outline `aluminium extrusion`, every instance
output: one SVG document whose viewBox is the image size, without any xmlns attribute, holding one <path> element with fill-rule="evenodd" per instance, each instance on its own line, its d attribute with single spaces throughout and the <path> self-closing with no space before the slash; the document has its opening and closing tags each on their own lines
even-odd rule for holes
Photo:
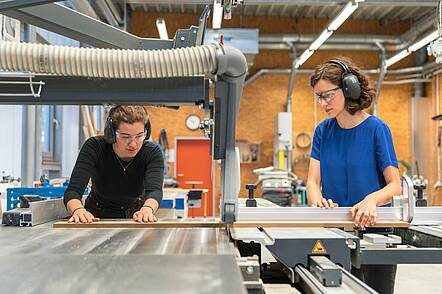
<svg viewBox="0 0 442 294">
<path fill-rule="evenodd" d="M 339 287 L 327 287 L 323 286 L 321 282 L 319 282 L 317 278 L 305 268 L 301 266 L 296 266 L 295 271 L 300 278 L 301 285 L 302 285 L 304 290 L 309 290 L 308 293 L 374 293 L 378 293 L 371 288 L 363 283 L 350 273 L 340 266 L 342 273 L 342 285 Z"/>
<path fill-rule="evenodd" d="M 349 207 L 340 207 L 325 209 L 327 208 L 307 207 L 240 207 L 238 210 L 238 221 L 266 221 L 270 220 L 275 221 L 353 221 L 349 212 Z M 377 207 L 377 221 L 398 221 L 402 220 L 403 212 L 402 208 L 398 207 Z"/>
<path fill-rule="evenodd" d="M 361 248 L 360 255 L 360 264 L 431 264 L 442 264 L 442 248 L 430 248 L 401 247 L 397 248 Z"/>
<path fill-rule="evenodd" d="M 415 214 L 411 224 L 416 225 L 442 225 L 442 207 L 438 206 L 433 206 L 435 207 L 416 207 L 414 208 L 415 212 Z"/>
</svg>

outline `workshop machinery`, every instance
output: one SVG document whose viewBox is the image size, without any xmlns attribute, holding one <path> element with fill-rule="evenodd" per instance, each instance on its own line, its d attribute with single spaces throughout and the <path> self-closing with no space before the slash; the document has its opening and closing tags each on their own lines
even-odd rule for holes
<svg viewBox="0 0 442 294">
<path fill-rule="evenodd" d="M 237 220 L 230 225 L 218 219 L 201 219 L 174 221 L 164 220 L 151 224 L 139 224 L 129 220 L 106 220 L 91 224 L 68 224 L 65 220 L 29 228 L 0 227 L 0 254 L 2 261 L 0 268 L 5 274 L 0 279 L 8 292 L 16 292 L 25 287 L 35 293 L 84 290 L 94 292 L 119 292 L 126 288 L 134 292 L 142 290 L 147 281 L 155 291 L 205 293 L 270 293 L 276 283 L 280 293 L 292 293 L 297 290 L 308 293 L 376 293 L 372 289 L 351 274 L 351 268 L 367 264 L 442 264 L 442 215 L 439 207 L 415 207 L 412 190 L 406 185 L 410 179 L 404 179 L 404 190 L 412 193 L 398 196 L 395 202 L 401 206 L 378 208 L 378 220 L 376 227 L 394 227 L 395 231 L 388 235 L 374 234 L 363 234 L 363 230 L 354 229 L 347 208 L 324 209 L 313 207 L 280 207 L 263 199 L 256 199 L 256 206 L 247 206 L 247 199 L 240 199 Z M 112 282 L 115 275 L 125 275 L 118 284 Z M 43 282 L 50 270 L 52 282 Z M 27 279 L 18 283 L 17 277 L 26 275 Z M 14 266 L 23 263 L 28 266 L 24 267 Z M 173 284 L 170 279 L 170 275 L 176 279 Z M 82 269 L 86 269 L 87 275 L 83 274 Z"/>
<path fill-rule="evenodd" d="M 298 178 L 292 172 L 272 167 L 264 168 L 255 169 L 253 172 L 258 175 L 257 185 L 261 185 L 262 189 L 261 197 L 270 201 L 280 206 L 293 206 L 294 185 L 294 181 Z"/>
<path fill-rule="evenodd" d="M 412 182 L 404 178 L 404 193 L 395 199 L 394 207 L 378 207 L 378 227 L 395 227 L 395 234 L 362 236 L 362 230 L 355 230 L 347 208 L 322 209 L 311 207 L 281 207 L 253 205 L 242 207 L 238 206 L 239 180 L 239 162 L 235 148 L 235 126 L 247 65 L 245 58 L 238 50 L 219 44 L 201 45 L 209 9 L 204 10 L 198 27 L 177 31 L 173 40 L 159 40 L 139 38 L 101 23 L 55 3 L 42 5 L 10 8 L 5 14 L 83 41 L 96 47 L 121 49 L 71 48 L 32 44 L 0 42 L 0 68 L 21 73 L 3 80 L 12 82 L 1 86 L 12 95 L 0 95 L 0 104 L 102 104 L 107 103 L 169 105 L 195 105 L 203 107 L 207 112 L 205 131 L 211 138 L 213 159 L 221 161 L 221 219 L 166 221 L 150 224 L 138 224 L 130 220 L 107 220 L 92 224 L 69 224 L 64 221 L 31 227 L 0 226 L 0 282 L 2 291 L 9 293 L 58 293 L 62 292 L 113 293 L 151 291 L 157 293 L 224 293 L 269 292 L 271 284 L 282 283 L 281 289 L 293 293 L 296 289 L 315 293 L 340 292 L 373 293 L 372 289 L 350 274 L 350 269 L 365 264 L 442 263 L 441 235 L 442 211 L 440 207 L 415 207 Z M 25 88 L 31 92 L 23 95 L 23 84 L 12 83 L 18 75 L 29 80 Z M 209 82 L 214 84 L 216 100 L 209 97 Z M 124 60 L 125 68 L 119 68 L 119 60 Z"/>
</svg>

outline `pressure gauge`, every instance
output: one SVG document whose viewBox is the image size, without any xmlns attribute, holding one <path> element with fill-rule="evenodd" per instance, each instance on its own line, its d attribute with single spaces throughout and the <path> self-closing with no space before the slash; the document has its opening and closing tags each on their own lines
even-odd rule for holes
<svg viewBox="0 0 442 294">
<path fill-rule="evenodd" d="M 201 120 L 200 120 L 199 116 L 198 116 L 194 114 L 190 114 L 186 119 L 186 127 L 191 130 L 197 130 L 200 126 L 200 124 Z"/>
</svg>

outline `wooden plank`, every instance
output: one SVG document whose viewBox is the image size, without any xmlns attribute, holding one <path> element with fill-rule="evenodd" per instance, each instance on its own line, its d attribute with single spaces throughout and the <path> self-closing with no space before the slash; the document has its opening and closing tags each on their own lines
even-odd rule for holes
<svg viewBox="0 0 442 294">
<path fill-rule="evenodd" d="M 91 223 L 69 223 L 66 221 L 60 221 L 53 224 L 53 228 L 144 228 L 148 227 L 155 228 L 180 228 L 205 227 L 214 228 L 225 227 L 225 224 L 219 220 L 210 219 L 206 220 L 199 219 L 197 220 L 188 220 L 184 221 L 176 220 L 162 220 L 158 222 L 152 223 L 139 223 L 134 221 L 130 219 L 106 219 Z"/>
<path fill-rule="evenodd" d="M 216 219 L 176 220 L 161 220 L 155 223 L 138 223 L 128 219 L 106 219 L 98 222 L 83 224 L 69 223 L 66 221 L 60 221 L 53 224 L 53 228 L 143 228 L 147 227 L 156 228 L 197 228 L 201 227 L 218 228 L 227 226 L 220 220 Z M 350 221 L 326 221 L 328 222 L 320 221 L 238 221 L 233 224 L 232 227 L 246 228 L 259 227 L 284 227 L 282 228 L 311 227 L 338 228 L 354 228 L 354 223 Z M 378 228 L 389 227 L 407 228 L 411 225 L 406 222 L 394 220 L 395 221 L 386 221 L 378 222 L 374 227 Z"/>
</svg>

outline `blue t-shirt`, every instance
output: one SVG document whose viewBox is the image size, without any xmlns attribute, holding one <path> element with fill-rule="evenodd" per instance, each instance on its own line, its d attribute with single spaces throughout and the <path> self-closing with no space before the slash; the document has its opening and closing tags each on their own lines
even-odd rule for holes
<svg viewBox="0 0 442 294">
<path fill-rule="evenodd" d="M 398 166 L 391 133 L 389 127 L 381 120 L 374 116 L 370 116 L 354 128 L 346 129 L 341 128 L 335 118 L 326 119 L 317 126 L 314 136 L 311 157 L 320 161 L 320 169 L 323 198 L 330 199 L 341 206 L 352 206 L 364 199 L 369 194 L 385 187 L 386 183 L 383 174 L 384 169 L 389 166 Z"/>
</svg>

